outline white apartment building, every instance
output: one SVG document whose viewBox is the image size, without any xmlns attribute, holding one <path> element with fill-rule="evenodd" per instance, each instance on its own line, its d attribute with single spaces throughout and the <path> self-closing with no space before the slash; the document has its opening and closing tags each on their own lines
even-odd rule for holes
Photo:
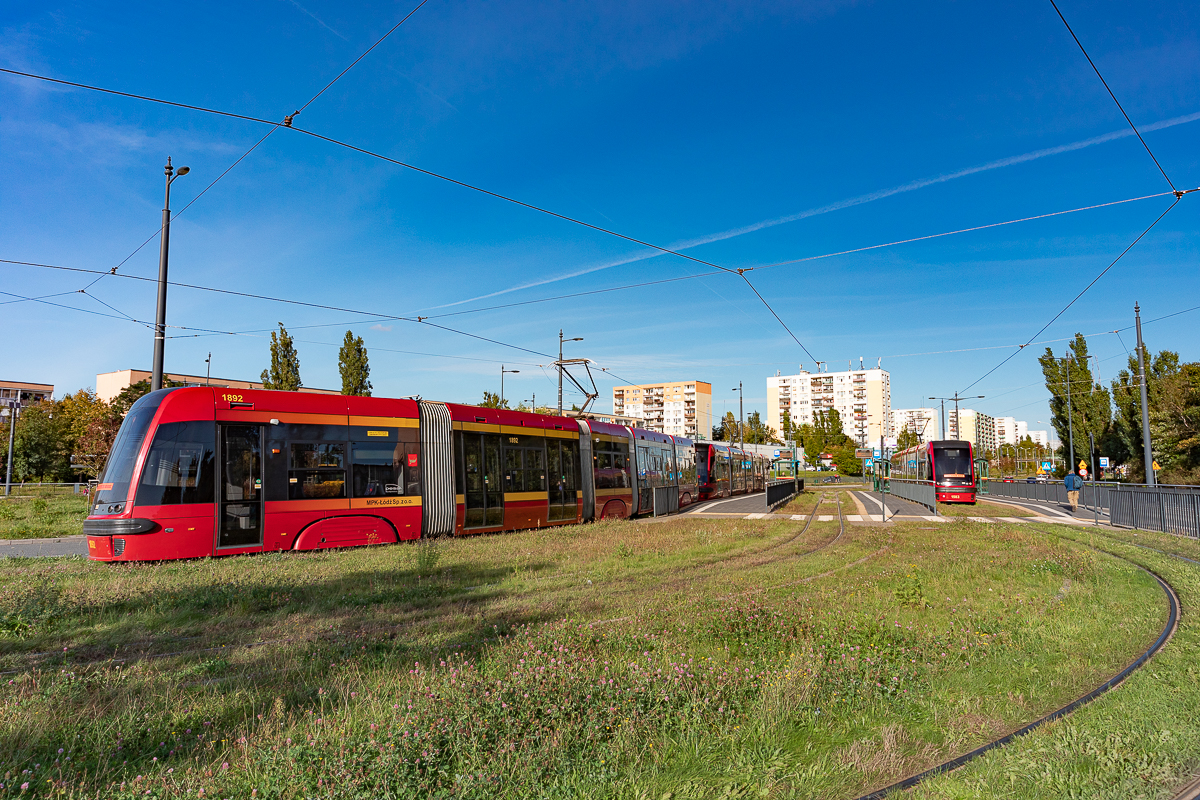
<svg viewBox="0 0 1200 800">
<path fill-rule="evenodd" d="M 690 438 L 710 438 L 712 430 L 712 399 L 710 383 L 692 380 L 631 386 L 618 386 L 613 389 L 613 414 L 622 416 L 636 418 L 639 426 L 649 430 Z"/>
<path fill-rule="evenodd" d="M 950 439 L 971 441 L 975 446 L 976 454 L 981 457 L 986 453 L 993 452 L 997 449 L 995 418 L 978 411 L 970 409 L 962 409 L 956 415 L 954 411 L 949 412 Z"/>
<path fill-rule="evenodd" d="M 891 438 L 896 434 L 892 424 L 890 389 L 890 374 L 881 368 L 811 373 L 802 369 L 797 375 L 767 377 L 767 424 L 782 434 L 784 417 L 790 416 L 793 427 L 813 423 L 815 413 L 835 409 L 839 412 L 844 432 L 860 445 L 879 442 L 880 437 Z"/>
<path fill-rule="evenodd" d="M 1027 434 L 1030 439 L 1036 444 L 1045 448 L 1050 448 L 1050 441 L 1048 431 L 1028 431 Z"/>
<path fill-rule="evenodd" d="M 891 413 L 893 435 L 897 437 L 906 429 L 918 434 L 922 442 L 926 442 L 943 439 L 939 409 L 932 406 L 932 408 L 895 409 Z"/>
<path fill-rule="evenodd" d="M 1015 445 L 1028 435 L 1028 423 L 1011 417 L 996 417 L 995 422 L 995 438 L 997 446 L 1005 444 Z"/>
</svg>

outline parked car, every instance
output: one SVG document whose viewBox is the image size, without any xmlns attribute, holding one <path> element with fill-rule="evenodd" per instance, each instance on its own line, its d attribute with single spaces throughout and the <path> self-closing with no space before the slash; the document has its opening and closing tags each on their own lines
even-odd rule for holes
<svg viewBox="0 0 1200 800">
<path fill-rule="evenodd" d="M 1026 483 L 1031 483 L 1029 484 L 1036 483 L 1038 479 L 1034 476 L 1028 476 L 1026 479 Z"/>
<path fill-rule="evenodd" d="M 1003 482 L 1006 483 L 1010 483 L 1014 482 L 1014 478 L 1010 476 L 1007 476 L 1003 478 Z"/>
</svg>

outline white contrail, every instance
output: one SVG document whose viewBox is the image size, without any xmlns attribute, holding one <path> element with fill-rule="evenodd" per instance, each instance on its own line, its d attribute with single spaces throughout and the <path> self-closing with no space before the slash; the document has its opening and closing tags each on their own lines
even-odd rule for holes
<svg viewBox="0 0 1200 800">
<path fill-rule="evenodd" d="M 780 225 L 844 209 L 972 175 L 1081 149 L 1135 135 L 1127 128 L 1076 142 L 1055 146 L 997 160 L 932 177 L 920 179 L 898 186 L 869 193 L 792 214 L 674 243 L 667 247 L 672 250 L 685 250 L 706 244 L 722 241 Z M 668 255 L 659 251 L 643 251 L 609 261 L 467 299 L 432 307 L 441 308 L 456 306 L 576 277 L 635 262 Z M 1141 130 L 1147 132 L 1168 128 L 1200 120 L 1200 111 L 1144 126 Z"/>
</svg>

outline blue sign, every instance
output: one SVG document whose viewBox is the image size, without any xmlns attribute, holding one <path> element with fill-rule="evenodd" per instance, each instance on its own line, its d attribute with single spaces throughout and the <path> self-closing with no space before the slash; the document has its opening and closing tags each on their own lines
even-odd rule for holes
<svg viewBox="0 0 1200 800">
<path fill-rule="evenodd" d="M 873 460 L 869 458 L 865 460 L 865 467 L 869 469 L 873 466 Z"/>
<path fill-rule="evenodd" d="M 1099 459 L 1099 464 L 1101 468 L 1107 469 L 1109 466 L 1109 458 L 1101 456 Z"/>
<path fill-rule="evenodd" d="M 880 459 L 882 454 L 881 455 L 881 451 L 879 448 L 875 448 L 874 451 L 874 458 L 876 459 Z"/>
</svg>

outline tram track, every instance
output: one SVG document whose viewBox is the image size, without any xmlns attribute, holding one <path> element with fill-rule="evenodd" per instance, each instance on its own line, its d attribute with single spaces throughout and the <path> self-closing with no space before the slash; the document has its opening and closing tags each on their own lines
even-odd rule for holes
<svg viewBox="0 0 1200 800">
<path fill-rule="evenodd" d="M 1049 723 L 1065 716 L 1098 698 L 1122 683 L 1135 671 L 1144 665 L 1166 645 L 1178 628 L 1181 606 L 1174 588 L 1154 570 L 1111 551 L 1070 539 L 1074 543 L 1125 562 L 1152 577 L 1162 591 L 1168 603 L 1168 618 L 1166 624 L 1153 644 L 1122 670 L 1086 694 L 1056 709 L 1019 729 L 907 778 L 859 796 L 855 800 L 879 800 L 897 792 L 912 788 L 929 779 L 950 772 L 991 751 L 1003 747 Z M 1128 544 L 1199 565 L 1197 561 L 1156 549 L 1105 537 L 1111 541 Z M 1194 787 L 1188 786 L 1174 800 L 1192 800 Z M 1034 530 L 1065 539 L 1061 534 L 1038 527 Z"/>
</svg>

